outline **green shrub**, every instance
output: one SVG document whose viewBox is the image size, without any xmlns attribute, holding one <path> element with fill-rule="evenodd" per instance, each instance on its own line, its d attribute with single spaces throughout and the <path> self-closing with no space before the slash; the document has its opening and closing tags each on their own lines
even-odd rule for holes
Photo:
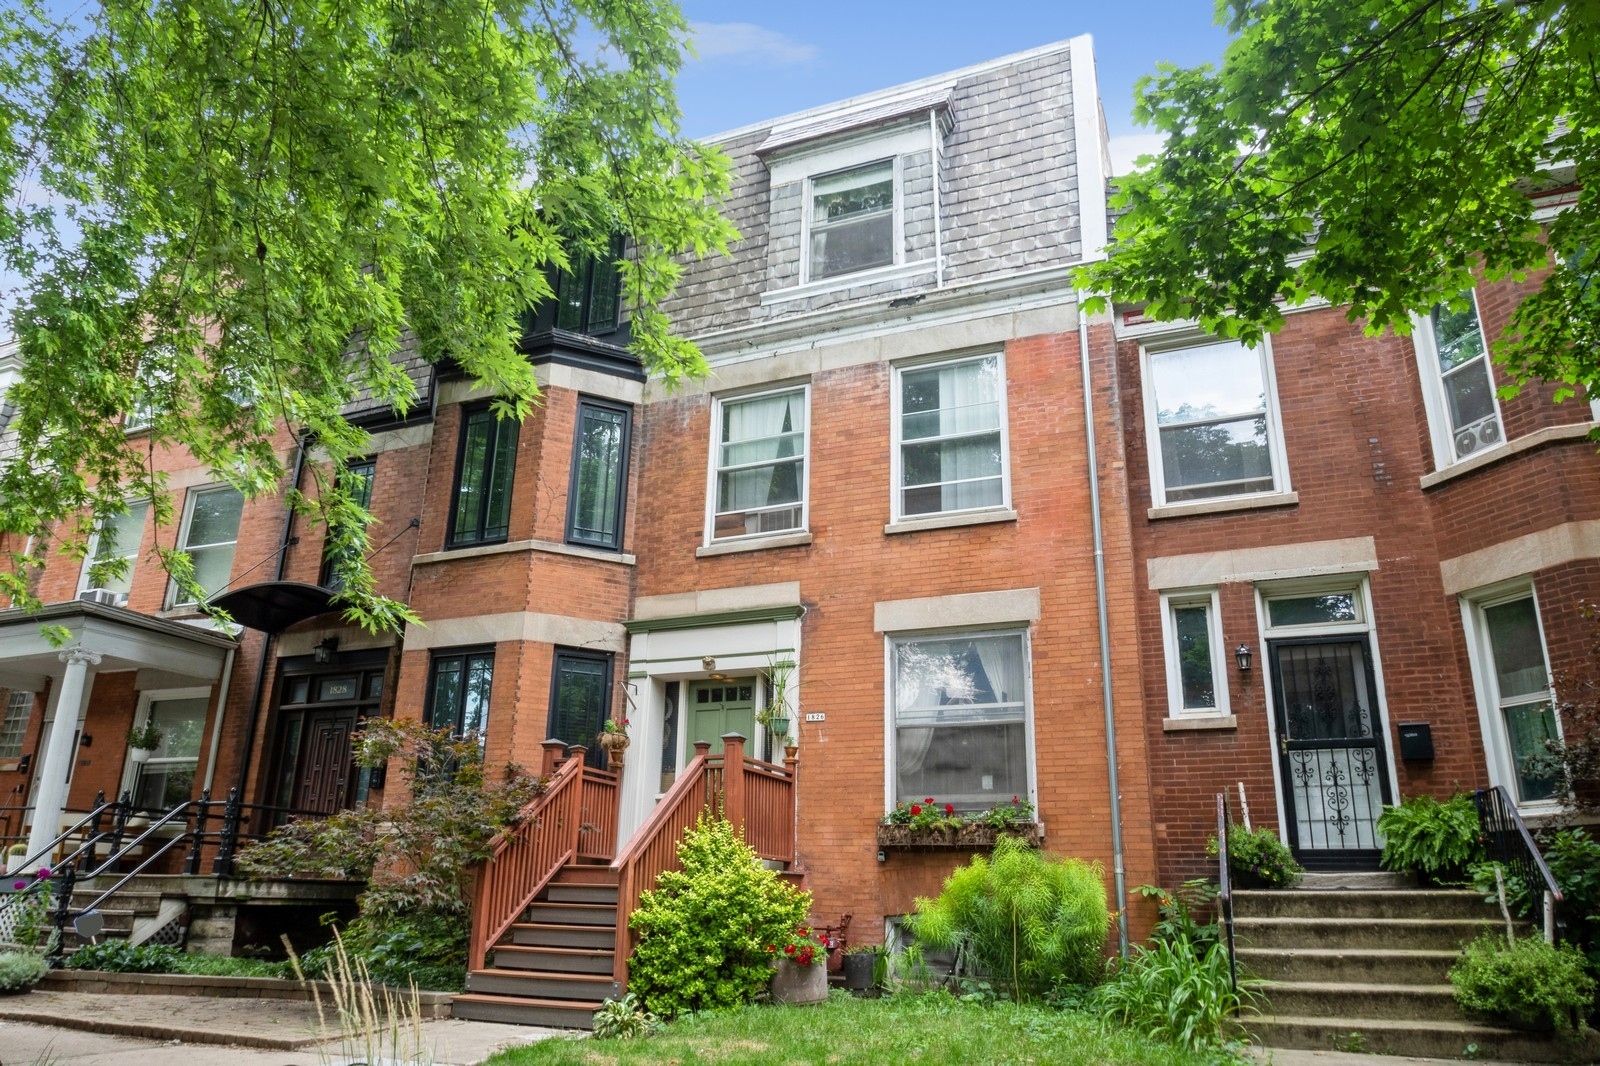
<svg viewBox="0 0 1600 1066">
<path fill-rule="evenodd" d="M 293 976 L 289 963 L 244 957 L 235 957 L 190 953 L 177 953 L 172 961 L 172 972 L 196 976 L 262 978 L 286 979 Z"/>
<path fill-rule="evenodd" d="M 1289 888 L 1298 881 L 1304 871 L 1274 830 L 1267 828 L 1249 830 L 1235 824 L 1229 828 L 1229 869 L 1231 873 L 1247 881 L 1253 881 L 1269 888 Z M 1212 836 L 1208 843 L 1208 854 L 1214 858 L 1218 855 L 1219 848 L 1216 836 Z"/>
<path fill-rule="evenodd" d="M 1225 1045 L 1229 1040 L 1227 1022 L 1243 1003 L 1256 999 L 1251 981 L 1241 981 L 1239 990 L 1232 985 L 1226 949 L 1218 942 L 1201 952 L 1181 934 L 1170 941 L 1156 940 L 1149 948 L 1139 947 L 1126 962 L 1110 964 L 1111 979 L 1093 993 L 1093 1002 L 1125 1026 L 1196 1049 Z"/>
<path fill-rule="evenodd" d="M 404 988 L 414 984 L 418 989 L 434 991 L 458 991 L 464 988 L 469 927 L 467 915 L 422 910 L 377 917 L 362 915 L 340 929 L 346 954 L 352 962 L 360 961 L 372 982 Z M 329 944 L 304 952 L 299 961 L 306 977 L 327 978 L 336 968 L 336 946 Z"/>
<path fill-rule="evenodd" d="M 31 951 L 0 951 L 0 990 L 11 991 L 30 988 L 41 980 L 48 969 L 48 965 L 42 955 Z"/>
<path fill-rule="evenodd" d="M 124 940 L 108 939 L 99 943 L 81 946 L 64 962 L 68 968 L 118 973 L 152 973 L 161 974 L 177 972 L 177 957 L 181 954 L 171 947 L 160 945 L 133 945 Z"/>
<path fill-rule="evenodd" d="M 678 846 L 681 870 L 662 873 L 654 889 L 643 892 L 629 924 L 641 937 L 629 963 L 630 986 L 650 1013 L 671 1017 L 685 1012 L 732 1006 L 753 1000 L 772 976 L 772 951 L 783 935 L 806 923 L 811 894 L 797 890 L 760 865 L 756 855 L 725 820 L 701 819 Z"/>
<path fill-rule="evenodd" d="M 1198 955 L 1203 956 L 1220 937 L 1220 929 L 1215 921 L 1201 923 L 1194 918 L 1194 911 L 1211 907 L 1219 894 L 1219 887 L 1207 879 L 1201 878 L 1184 881 L 1175 892 L 1153 885 L 1141 885 L 1136 889 L 1143 897 L 1156 899 L 1158 908 L 1158 921 L 1153 929 L 1152 940 L 1171 943 L 1181 937 L 1188 942 Z"/>
<path fill-rule="evenodd" d="M 1537 936 L 1520 939 L 1509 946 L 1499 934 L 1487 933 L 1467 947 L 1462 959 L 1448 973 L 1459 1005 L 1473 1014 L 1512 1019 L 1527 1025 L 1549 1025 L 1564 1033 L 1578 1027 L 1595 994 L 1597 984 L 1584 970 L 1584 959 L 1571 945 L 1552 946 Z"/>
<path fill-rule="evenodd" d="M 1092 985 L 1096 979 L 1110 919 L 1100 865 L 1043 854 L 1014 838 L 1001 837 L 996 843 L 992 857 L 978 856 L 948 877 L 937 899 L 919 898 L 907 926 L 919 942 L 943 949 L 955 949 L 995 981 L 1006 984 L 1016 997 L 1042 994 L 1058 983 Z"/>
<path fill-rule="evenodd" d="M 647 1038 L 660 1030 L 663 1024 L 656 1015 L 644 1009 L 635 994 L 630 992 L 618 1000 L 607 998 L 593 1016 L 593 1036 L 598 1039 L 618 1039 L 627 1040 Z"/>
<path fill-rule="evenodd" d="M 1399 804 L 1385 808 L 1377 821 L 1377 829 L 1386 837 L 1381 862 L 1385 868 L 1400 871 L 1414 871 L 1433 882 L 1458 881 L 1463 879 L 1469 865 L 1483 858 L 1478 814 L 1472 795 L 1458 792 L 1443 804 L 1427 795 L 1410 797 Z"/>
</svg>

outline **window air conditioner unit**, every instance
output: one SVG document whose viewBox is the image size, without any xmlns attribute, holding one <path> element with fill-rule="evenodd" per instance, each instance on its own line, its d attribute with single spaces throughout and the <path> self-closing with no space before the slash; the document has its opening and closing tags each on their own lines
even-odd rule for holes
<svg viewBox="0 0 1600 1066">
<path fill-rule="evenodd" d="M 88 602 L 111 606 L 126 606 L 129 597 L 127 593 L 101 588 L 92 588 L 80 593 L 79 599 Z"/>
<path fill-rule="evenodd" d="M 1465 457 L 1482 448 L 1486 448 L 1501 442 L 1501 430 L 1497 418 L 1489 418 L 1458 431 L 1454 437 L 1455 449 L 1458 457 Z"/>
</svg>

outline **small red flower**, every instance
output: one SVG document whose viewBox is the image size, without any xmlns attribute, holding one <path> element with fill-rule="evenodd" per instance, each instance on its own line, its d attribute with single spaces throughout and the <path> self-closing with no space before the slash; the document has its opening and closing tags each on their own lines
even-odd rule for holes
<svg viewBox="0 0 1600 1066">
<path fill-rule="evenodd" d="M 912 804 L 910 808 L 910 813 L 914 816 L 920 815 L 922 812 L 922 807 L 918 804 Z"/>
<path fill-rule="evenodd" d="M 791 944 L 785 946 L 784 950 L 786 954 L 791 956 L 794 955 L 796 948 Z"/>
<path fill-rule="evenodd" d="M 946 815 L 952 815 L 956 812 L 952 803 L 947 803 L 944 808 Z"/>
<path fill-rule="evenodd" d="M 769 953 L 775 953 L 776 949 L 775 945 L 768 945 L 766 949 Z"/>
<path fill-rule="evenodd" d="M 935 802 L 933 797 L 926 797 L 924 802 L 931 805 Z"/>
<path fill-rule="evenodd" d="M 1019 798 L 1014 795 L 1011 801 L 1013 805 L 1019 804 Z"/>
</svg>

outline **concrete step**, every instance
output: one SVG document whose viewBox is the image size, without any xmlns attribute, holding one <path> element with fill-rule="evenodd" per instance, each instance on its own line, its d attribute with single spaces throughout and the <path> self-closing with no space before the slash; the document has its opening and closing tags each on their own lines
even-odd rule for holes
<svg viewBox="0 0 1600 1066">
<path fill-rule="evenodd" d="M 1587 1040 L 1561 1040 L 1552 1035 L 1528 1033 L 1469 1022 L 1358 1019 L 1329 1017 L 1306 1017 L 1246 1013 L 1237 1024 L 1265 1047 L 1439 1058 L 1468 1058 L 1527 1063 L 1600 1061 L 1600 1037 L 1591 1031 Z"/>
<path fill-rule="evenodd" d="M 556 973 L 502 969 L 496 968 L 470 971 L 466 978 L 466 992 L 499 995 L 555 1001 L 599 1001 L 620 996 L 620 988 L 611 975 Z"/>
<path fill-rule="evenodd" d="M 517 923 L 509 930 L 510 942 L 515 945 L 573 948 L 612 949 L 615 941 L 615 926 L 576 925 L 553 923 Z"/>
<path fill-rule="evenodd" d="M 1413 874 L 1385 871 L 1330 871 L 1326 872 L 1307 872 L 1296 885 L 1300 890 L 1317 891 L 1365 890 L 1369 891 L 1414 889 L 1418 886 Z"/>
<path fill-rule="evenodd" d="M 1414 918 L 1494 920 L 1500 916 L 1497 906 L 1485 902 L 1481 894 L 1468 890 L 1418 890 L 1406 891 L 1380 891 L 1352 890 L 1311 892 L 1298 890 L 1248 890 L 1234 893 L 1234 917 L 1379 918 Z"/>
<path fill-rule="evenodd" d="M 1444 981 L 1460 952 L 1452 950 L 1407 950 L 1363 949 L 1355 951 L 1306 948 L 1239 948 L 1237 954 L 1240 968 L 1254 976 L 1274 981 L 1313 981 L 1410 985 L 1435 985 Z"/>
<path fill-rule="evenodd" d="M 1455 950 L 1487 930 L 1497 928 L 1497 923 L 1487 920 L 1445 919 L 1295 918 L 1251 918 L 1235 919 L 1235 937 L 1240 946 L 1258 948 L 1383 949 Z"/>
<path fill-rule="evenodd" d="M 612 885 L 577 883 L 553 883 L 544 890 L 543 899 L 548 903 L 588 903 L 605 904 L 616 907 L 618 892 L 618 886 Z"/>
<path fill-rule="evenodd" d="M 532 947 L 501 943 L 493 948 L 494 968 L 611 975 L 614 969 L 614 951 L 586 948 Z"/>
<path fill-rule="evenodd" d="M 1284 981 L 1265 981 L 1259 988 L 1274 1014 L 1289 1016 L 1462 1022 L 1467 1020 L 1454 1001 L 1452 985 L 1446 984 L 1412 984 Z"/>
<path fill-rule="evenodd" d="M 469 994 L 456 995 L 452 1000 L 451 1013 L 453 1018 L 499 1023 L 585 1030 L 593 1029 L 593 1012 L 601 1006 L 601 1002 L 555 1001 L 518 997 Z"/>
<path fill-rule="evenodd" d="M 523 915 L 529 924 L 548 924 L 616 927 L 617 904 L 534 902 Z"/>
</svg>

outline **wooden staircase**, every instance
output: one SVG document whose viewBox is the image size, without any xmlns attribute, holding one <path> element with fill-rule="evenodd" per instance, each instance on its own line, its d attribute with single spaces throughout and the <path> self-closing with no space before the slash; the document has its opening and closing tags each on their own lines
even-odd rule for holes
<svg viewBox="0 0 1600 1066">
<path fill-rule="evenodd" d="M 576 864 L 563 867 L 510 929 L 494 945 L 489 966 L 468 972 L 465 993 L 454 998 L 452 1016 L 472 1020 L 579 1029 L 592 1029 L 592 1015 L 605 999 L 618 997 L 622 991 L 614 977 L 617 916 L 618 873 L 607 866 Z"/>
</svg>

